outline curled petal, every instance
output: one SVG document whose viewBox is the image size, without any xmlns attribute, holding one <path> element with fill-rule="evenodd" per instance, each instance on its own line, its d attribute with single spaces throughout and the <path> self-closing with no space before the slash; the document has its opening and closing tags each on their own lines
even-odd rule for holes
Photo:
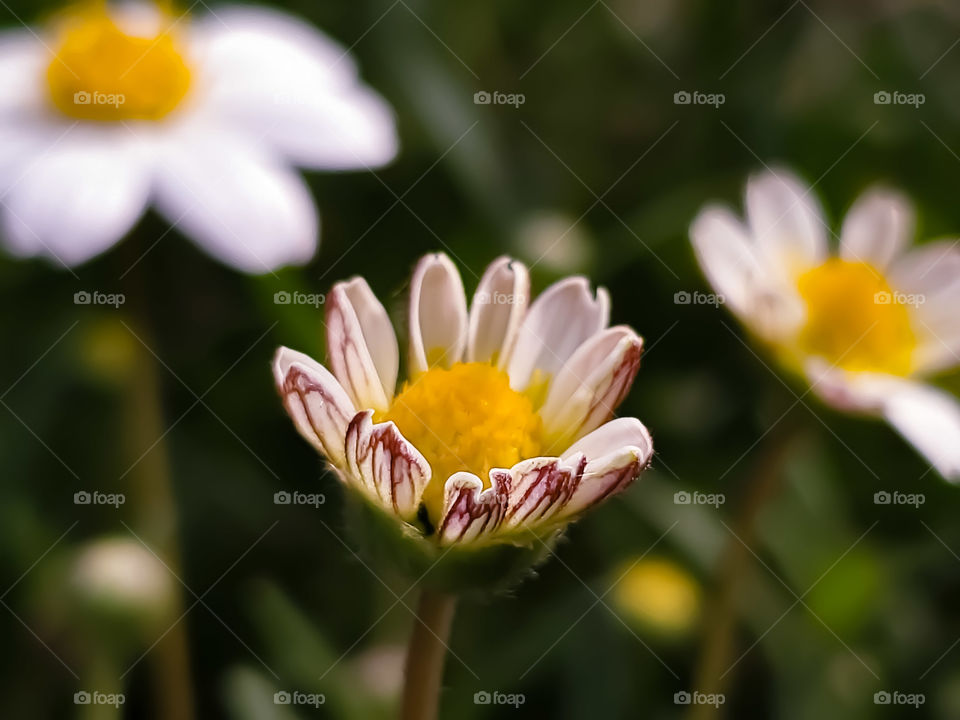
<svg viewBox="0 0 960 720">
<path fill-rule="evenodd" d="M 445 544 L 470 542 L 492 533 L 500 526 L 507 503 L 508 486 L 501 479 L 495 480 L 490 488 L 484 489 L 480 478 L 470 472 L 457 472 L 446 481 L 443 514 L 438 533 L 441 542 Z"/>
<path fill-rule="evenodd" d="M 649 432 L 637 418 L 624 417 L 611 420 L 579 440 L 561 455 L 569 461 L 580 455 L 586 456 L 588 461 L 573 496 L 562 512 L 562 517 L 568 517 L 579 513 L 627 487 L 649 464 L 653 454 L 653 444 Z"/>
<path fill-rule="evenodd" d="M 520 528 L 528 528 L 546 523 L 559 514 L 574 495 L 588 460 L 581 455 L 567 461 L 554 457 L 541 457 L 522 461 L 508 470 L 495 469 L 491 471 L 491 481 L 496 485 L 503 485 L 509 489 L 506 508 L 501 523 L 504 530 Z"/>
<path fill-rule="evenodd" d="M 422 257 L 415 270 L 411 282 L 409 317 L 409 360 L 412 378 L 435 365 L 449 367 L 461 359 L 466 342 L 467 326 L 467 310 L 465 293 L 460 275 L 451 260 L 441 252 Z"/>
<path fill-rule="evenodd" d="M 544 422 L 544 436 L 548 450 L 559 450 L 573 440 L 593 430 L 612 416 L 614 411 L 629 391 L 639 367 L 643 341 L 630 327 L 618 326 L 599 333 L 581 345 L 559 373 L 552 384 L 546 401 L 540 412 Z"/>
<path fill-rule="evenodd" d="M 329 361 L 334 374 L 349 393 L 358 408 L 370 408 L 385 411 L 392 400 L 396 384 L 399 364 L 399 354 L 397 340 L 386 311 L 376 298 L 366 282 L 360 277 L 333 286 L 326 303 L 326 324 Z"/>
<path fill-rule="evenodd" d="M 515 345 L 511 353 L 508 369 L 512 388 L 523 391 L 534 381 L 552 378 L 581 344 L 605 327 L 609 320 L 609 296 L 605 289 L 599 287 L 594 297 L 588 281 L 584 277 L 575 276 L 557 282 L 544 291 L 532 304 L 520 327 Z M 538 370 L 541 377 L 535 377 Z"/>
<path fill-rule="evenodd" d="M 325 368 L 307 355 L 282 347 L 276 353 L 273 363 L 274 379 L 284 405 L 300 434 L 337 467 L 342 469 L 344 460 L 344 440 L 349 422 L 356 412 L 352 402 L 335 377 Z"/>
<path fill-rule="evenodd" d="M 346 468 L 352 478 L 370 498 L 386 509 L 409 521 L 416 515 L 424 489 L 431 478 L 431 468 L 420 452 L 404 438 L 393 422 L 373 424 L 373 410 L 365 410 L 358 413 L 351 421 L 346 433 Z"/>
<path fill-rule="evenodd" d="M 466 359 L 470 362 L 495 362 L 500 368 L 504 367 L 529 302 L 530 288 L 529 272 L 523 263 L 504 256 L 491 263 L 481 279 L 473 298 L 470 313 Z"/>
<path fill-rule="evenodd" d="M 570 458 L 577 454 L 583 454 L 590 459 L 601 458 L 623 447 L 629 446 L 636 447 L 651 455 L 653 451 L 652 439 L 647 429 L 638 419 L 631 417 L 622 417 L 611 420 L 582 438 L 561 454 L 563 458 Z"/>
<path fill-rule="evenodd" d="M 571 499 L 561 510 L 558 516 L 567 519 L 579 514 L 629 486 L 649 465 L 650 455 L 644 452 L 641 448 L 628 446 L 606 456 L 587 463 Z"/>
</svg>

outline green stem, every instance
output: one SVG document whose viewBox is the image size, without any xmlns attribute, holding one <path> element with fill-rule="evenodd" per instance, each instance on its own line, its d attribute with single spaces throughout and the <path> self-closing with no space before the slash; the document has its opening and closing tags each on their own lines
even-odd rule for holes
<svg viewBox="0 0 960 720">
<path fill-rule="evenodd" d="M 730 669 L 734 661 L 733 655 L 737 625 L 737 596 L 754 559 L 750 550 L 756 535 L 755 528 L 757 519 L 763 509 L 780 491 L 784 470 L 784 465 L 796 436 L 796 428 L 792 418 L 785 418 L 767 442 L 753 469 L 746 497 L 734 522 L 733 531 L 736 535 L 730 537 L 718 570 L 718 582 L 708 606 L 712 609 L 705 619 L 705 630 L 693 688 L 705 694 L 723 694 L 729 686 L 733 674 Z M 724 705 L 697 704 L 690 707 L 688 720 L 703 720 L 722 717 Z"/>
<path fill-rule="evenodd" d="M 438 716 L 439 698 L 447 647 L 455 609 L 456 596 L 422 590 L 418 606 L 416 619 L 407 652 L 405 676 L 400 720 L 435 720 Z"/>
<path fill-rule="evenodd" d="M 165 435 L 167 431 L 164 421 L 156 359 L 151 351 L 156 352 L 146 322 L 141 320 L 131 327 L 138 337 L 131 339 L 134 350 L 133 368 L 128 374 L 124 398 L 124 428 L 132 461 L 136 463 L 126 480 L 130 503 L 134 516 L 134 528 L 141 538 L 178 577 L 182 577 L 178 536 L 178 522 Z M 162 720 L 194 720 L 193 692 L 190 673 L 189 652 L 185 621 L 180 619 L 149 653 L 154 699 L 158 717 Z M 170 623 L 180 617 L 183 611 L 183 597 L 179 590 L 180 581 L 174 578 L 176 598 Z"/>
<path fill-rule="evenodd" d="M 87 654 L 81 674 L 83 691 L 90 693 L 117 694 L 123 692 L 123 684 L 119 679 L 121 672 L 117 663 L 114 649 L 107 644 L 100 644 L 95 640 L 87 644 Z M 104 703 L 94 703 L 91 698 L 91 703 L 77 705 L 77 720 L 118 720 L 123 717 L 123 706 L 112 705 Z"/>
</svg>

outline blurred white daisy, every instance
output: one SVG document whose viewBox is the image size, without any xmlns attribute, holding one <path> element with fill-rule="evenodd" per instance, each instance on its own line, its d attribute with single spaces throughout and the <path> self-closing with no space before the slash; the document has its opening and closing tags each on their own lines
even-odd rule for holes
<svg viewBox="0 0 960 720">
<path fill-rule="evenodd" d="M 292 166 L 334 170 L 376 166 L 390 161 L 397 149 L 393 112 L 379 96 L 360 82 L 349 53 L 311 26 L 275 11 L 251 7 L 223 7 L 194 19 L 143 2 L 112 5 L 94 0 L 57 14 L 45 27 L 0 33 L 0 201 L 4 244 L 19 256 L 45 255 L 69 266 L 84 262 L 121 240 L 150 205 L 216 258 L 245 271 L 260 273 L 285 264 L 305 262 L 316 252 L 318 219 L 308 187 Z"/>
<path fill-rule="evenodd" d="M 629 326 L 608 327 L 609 299 L 605 289 L 593 293 L 584 277 L 569 277 L 549 287 L 531 305 L 528 271 L 523 264 L 505 257 L 496 260 L 483 275 L 469 311 L 461 279 L 450 258 L 440 254 L 423 257 L 413 275 L 409 308 L 408 380 L 397 390 L 400 350 L 386 311 L 361 277 L 337 284 L 327 297 L 326 321 L 329 370 L 306 355 L 282 347 L 273 366 L 276 385 L 300 434 L 330 461 L 346 485 L 418 536 L 440 544 L 530 543 L 532 538 L 557 531 L 589 508 L 629 485 L 647 466 L 653 453 L 651 437 L 639 420 L 629 417 L 610 419 L 631 386 L 639 366 L 642 340 Z"/>
<path fill-rule="evenodd" d="M 751 178 L 746 189 L 746 223 L 724 207 L 708 206 L 695 219 L 690 232 L 698 259 L 711 284 L 748 328 L 773 350 L 786 367 L 805 376 L 815 392 L 833 407 L 885 417 L 947 479 L 960 480 L 960 403 L 954 396 L 924 381 L 927 376 L 960 364 L 960 242 L 940 241 L 910 249 L 915 219 L 911 203 L 899 193 L 879 187 L 866 191 L 849 210 L 842 227 L 838 252 L 832 253 L 828 246 L 825 222 L 813 192 L 787 171 L 773 171 Z"/>
</svg>

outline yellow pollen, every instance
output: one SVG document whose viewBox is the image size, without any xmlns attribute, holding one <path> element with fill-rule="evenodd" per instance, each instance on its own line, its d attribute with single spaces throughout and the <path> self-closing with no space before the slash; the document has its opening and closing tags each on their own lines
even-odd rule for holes
<svg viewBox="0 0 960 720">
<path fill-rule="evenodd" d="M 48 67 L 46 75 L 51 101 L 58 110 L 68 116 L 84 120 L 115 122 L 127 120 L 160 120 L 180 104 L 190 87 L 191 73 L 169 28 L 152 36 L 128 35 L 109 15 L 104 3 L 87 6 L 65 17 L 56 48 L 56 55 Z M 171 28 L 175 21 L 162 16 L 160 22 L 163 27 Z"/>
<path fill-rule="evenodd" d="M 910 309 L 903 301 L 902 296 L 892 290 L 882 275 L 869 264 L 832 258 L 821 265 L 801 275 L 798 281 L 799 292 L 806 304 L 807 318 L 798 338 L 799 350 L 805 354 L 820 356 L 839 367 L 851 371 L 867 371 L 906 375 L 911 371 L 916 339 L 911 323 Z"/>
<path fill-rule="evenodd" d="M 434 367 L 404 385 L 387 412 L 376 418 L 380 421 L 392 420 L 401 432 L 425 457 L 432 469 L 432 477 L 422 497 L 431 521 L 436 524 L 442 513 L 444 484 L 449 476 L 458 471 L 468 471 L 478 475 L 489 488 L 489 470 L 498 467 L 508 468 L 521 460 L 539 455 L 541 448 L 541 421 L 528 396 L 511 389 L 507 373 L 485 363 L 456 363 L 449 369 Z"/>
</svg>

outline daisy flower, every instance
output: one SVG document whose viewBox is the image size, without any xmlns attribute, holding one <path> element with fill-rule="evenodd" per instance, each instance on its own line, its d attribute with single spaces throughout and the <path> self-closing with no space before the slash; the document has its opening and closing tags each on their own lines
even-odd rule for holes
<svg viewBox="0 0 960 720">
<path fill-rule="evenodd" d="M 711 284 L 750 331 L 771 349 L 787 368 L 805 377 L 815 392 L 832 407 L 886 418 L 946 479 L 960 479 L 960 404 L 955 397 L 925 381 L 929 375 L 960 365 L 960 244 L 941 240 L 910 249 L 915 217 L 908 199 L 880 186 L 868 190 L 854 203 L 843 222 L 837 252 L 830 251 L 826 236 L 827 226 L 812 192 L 789 172 L 773 171 L 752 178 L 747 184 L 745 223 L 724 207 L 706 206 L 692 224 L 691 235 L 698 261 Z"/>
<path fill-rule="evenodd" d="M 448 256 L 431 253 L 416 265 L 410 290 L 406 381 L 398 388 L 399 345 L 386 311 L 361 277 L 336 284 L 326 298 L 327 368 L 303 354 L 281 347 L 272 364 L 276 386 L 300 434 L 326 457 L 346 486 L 404 526 L 405 534 L 436 546 L 529 545 L 533 537 L 547 537 L 592 506 L 628 486 L 647 467 L 653 451 L 650 435 L 636 418 L 611 416 L 630 388 L 639 365 L 643 340 L 628 326 L 608 327 L 609 295 L 601 288 L 594 295 L 585 277 L 569 277 L 551 286 L 531 303 L 528 271 L 523 264 L 502 256 L 482 276 L 469 310 L 460 276 Z"/>
<path fill-rule="evenodd" d="M 43 27 L 0 32 L 0 215 L 6 247 L 18 256 L 47 256 L 71 267 L 108 249 L 126 234 L 150 205 L 220 261 L 248 272 L 265 272 L 281 265 L 308 261 L 317 246 L 318 218 L 308 187 L 293 167 L 336 170 L 381 165 L 395 156 L 397 143 L 392 112 L 382 99 L 358 80 L 357 69 L 346 51 L 309 25 L 274 11 L 249 7 L 223 7 L 195 19 L 141 2 L 113 5 L 92 0 L 56 15 Z"/>
</svg>

